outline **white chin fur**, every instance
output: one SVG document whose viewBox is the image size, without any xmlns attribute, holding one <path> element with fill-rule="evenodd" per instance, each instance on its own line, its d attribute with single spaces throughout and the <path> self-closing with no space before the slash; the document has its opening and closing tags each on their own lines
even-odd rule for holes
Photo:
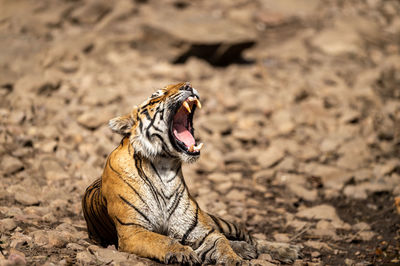
<svg viewBox="0 0 400 266">
<path fill-rule="evenodd" d="M 182 162 L 189 163 L 193 163 L 197 161 L 199 159 L 200 155 L 192 156 L 182 153 L 180 153 L 179 156 Z"/>
</svg>

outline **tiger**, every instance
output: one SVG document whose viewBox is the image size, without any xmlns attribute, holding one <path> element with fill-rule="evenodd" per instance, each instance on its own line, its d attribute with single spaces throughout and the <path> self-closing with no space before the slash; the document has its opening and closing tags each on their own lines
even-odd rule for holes
<svg viewBox="0 0 400 266">
<path fill-rule="evenodd" d="M 202 107 L 197 90 L 188 82 L 184 82 L 167 86 L 155 92 L 141 104 L 133 107 L 131 113 L 111 119 L 108 124 L 112 131 L 123 136 L 119 145 L 108 157 L 101 177 L 92 183 L 86 190 L 82 200 L 82 207 L 87 226 L 89 238 L 95 243 L 103 246 L 114 245 L 121 251 L 132 253 L 142 257 L 153 259 L 166 264 L 177 263 L 192 265 L 199 264 L 210 264 L 241 265 L 246 261 L 257 257 L 260 252 L 273 251 L 274 247 L 270 245 L 261 245 L 242 227 L 202 210 L 189 192 L 182 173 L 182 163 L 195 163 L 199 158 L 203 143 L 199 143 L 194 136 L 193 118 L 196 109 Z M 277 254 L 292 258 L 297 256 L 297 250 L 287 246 L 275 248 Z"/>
</svg>

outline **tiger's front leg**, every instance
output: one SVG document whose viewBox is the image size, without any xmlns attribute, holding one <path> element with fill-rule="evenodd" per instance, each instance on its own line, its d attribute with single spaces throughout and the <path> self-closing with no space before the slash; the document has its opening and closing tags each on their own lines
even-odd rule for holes
<svg viewBox="0 0 400 266">
<path fill-rule="evenodd" d="M 121 251 L 133 253 L 139 256 L 156 259 L 167 264 L 170 263 L 191 264 L 200 264 L 198 257 L 191 247 L 182 245 L 178 241 L 167 236 L 161 235 L 147 230 L 139 225 L 129 224 L 120 225 L 117 225 L 117 229 L 119 241 L 118 240 L 119 250 Z"/>
<path fill-rule="evenodd" d="M 242 258 L 248 260 L 256 258 L 258 254 L 257 253 L 256 243 L 251 236 L 245 229 L 240 227 L 233 223 L 227 221 L 221 218 L 215 216 L 211 214 L 207 214 L 212 220 L 211 225 L 212 223 L 213 228 L 225 236 L 229 241 L 230 245 L 236 254 L 237 254 Z"/>
<path fill-rule="evenodd" d="M 202 239 L 199 246 L 195 250 L 203 264 L 209 264 L 214 264 L 213 263 L 225 265 L 241 265 L 243 262 L 242 258 L 235 253 L 231 247 L 229 242 L 227 238 L 223 235 L 215 230 L 210 228 L 210 230 Z"/>
</svg>

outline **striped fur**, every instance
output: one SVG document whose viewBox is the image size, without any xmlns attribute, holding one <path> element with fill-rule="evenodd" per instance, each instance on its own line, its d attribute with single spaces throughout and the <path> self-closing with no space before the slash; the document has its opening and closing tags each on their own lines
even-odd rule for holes
<svg viewBox="0 0 400 266">
<path fill-rule="evenodd" d="M 256 249 L 253 241 L 248 233 L 236 225 L 201 210 L 189 192 L 182 174 L 181 162 L 194 162 L 200 154 L 191 154 L 183 152 L 174 146 L 170 130 L 174 112 L 188 96 L 198 97 L 197 91 L 185 82 L 175 85 L 169 86 L 157 92 L 140 106 L 134 108 L 131 114 L 110 120 L 111 129 L 124 136 L 120 144 L 108 157 L 101 179 L 96 180 L 86 191 L 82 203 L 90 239 L 102 245 L 116 244 L 120 250 L 168 263 L 184 263 L 191 264 L 204 263 L 241 264 L 244 259 L 256 257 Z M 241 241 L 239 245 L 231 241 Z"/>
</svg>

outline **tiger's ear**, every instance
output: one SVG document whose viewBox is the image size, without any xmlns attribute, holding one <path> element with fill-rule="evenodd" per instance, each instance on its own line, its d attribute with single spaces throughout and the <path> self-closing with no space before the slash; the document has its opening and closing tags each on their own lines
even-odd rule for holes
<svg viewBox="0 0 400 266">
<path fill-rule="evenodd" d="M 125 135 L 131 132 L 132 127 L 134 126 L 136 122 L 134 118 L 137 111 L 137 110 L 136 106 L 133 111 L 130 114 L 121 116 L 114 118 L 109 121 L 109 126 L 113 132 L 123 135 Z"/>
</svg>

